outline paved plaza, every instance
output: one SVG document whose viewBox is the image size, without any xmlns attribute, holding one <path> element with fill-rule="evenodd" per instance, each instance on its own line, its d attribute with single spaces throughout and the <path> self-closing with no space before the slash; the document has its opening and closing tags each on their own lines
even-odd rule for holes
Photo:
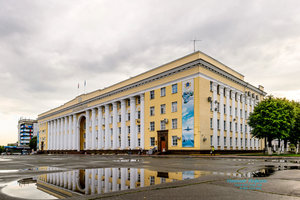
<svg viewBox="0 0 300 200">
<path fill-rule="evenodd" d="M 128 155 L 32 155 L 28 156 L 0 156 L 0 199 L 16 199 L 20 198 L 31 199 L 48 198 L 83 199 L 252 199 L 300 199 L 300 159 L 292 158 L 265 158 L 234 156 L 218 156 L 212 157 L 206 156 L 156 156 L 156 157 Z M 90 189 L 80 192 L 72 187 L 72 178 L 76 176 L 73 183 Z M 87 175 L 85 179 L 80 176 L 81 172 Z M 126 174 L 126 181 L 122 175 Z"/>
</svg>

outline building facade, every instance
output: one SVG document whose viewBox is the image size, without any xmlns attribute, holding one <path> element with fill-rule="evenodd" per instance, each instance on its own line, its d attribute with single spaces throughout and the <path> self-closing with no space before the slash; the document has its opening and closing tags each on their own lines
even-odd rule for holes
<svg viewBox="0 0 300 200">
<path fill-rule="evenodd" d="M 252 137 L 250 133 L 251 129 L 247 124 L 247 119 L 257 103 L 266 95 L 262 86 L 256 87 L 244 81 L 244 76 L 205 54 L 201 52 L 196 52 L 101 90 L 81 95 L 59 107 L 53 109 L 39 115 L 38 119 L 39 125 L 39 136 L 44 145 L 43 149 L 53 151 L 86 151 L 93 150 L 110 151 L 143 149 L 148 150 L 156 147 L 160 152 L 171 151 L 188 151 L 209 150 L 212 146 L 216 149 L 223 150 L 261 150 L 263 146 L 263 141 Z"/>
<path fill-rule="evenodd" d="M 38 125 L 37 120 L 21 118 L 20 119 L 18 122 L 18 146 L 28 146 L 31 138 L 37 135 L 38 127 Z"/>
</svg>

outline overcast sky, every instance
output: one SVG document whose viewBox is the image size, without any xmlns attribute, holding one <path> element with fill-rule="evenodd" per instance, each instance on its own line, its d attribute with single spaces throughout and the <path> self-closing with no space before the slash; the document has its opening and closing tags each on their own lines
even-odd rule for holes
<svg viewBox="0 0 300 200">
<path fill-rule="evenodd" d="M 245 75 L 245 80 L 256 86 L 263 85 L 267 93 L 300 101 L 300 1 L 296 0 L 249 1 L 239 0 L 214 1 L 210 0 L 186 0 L 182 1 L 168 0 L 122 0 L 118 1 L 106 0 L 58 0 L 36 1 L 0 0 L 0 146 L 17 140 L 17 123 L 19 117 L 36 118 L 38 114 L 60 105 L 78 95 L 77 84 L 80 83 L 80 92 L 83 93 L 83 81 L 87 80 L 87 92 L 105 87 L 193 52 L 192 39 L 199 39 L 196 48 L 211 56 L 237 71 Z"/>
</svg>

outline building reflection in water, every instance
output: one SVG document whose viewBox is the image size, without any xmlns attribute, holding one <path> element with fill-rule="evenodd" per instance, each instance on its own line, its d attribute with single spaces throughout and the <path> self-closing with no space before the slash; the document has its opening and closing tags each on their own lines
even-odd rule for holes
<svg viewBox="0 0 300 200">
<path fill-rule="evenodd" d="M 159 172 L 145 169 L 131 168 L 100 168 L 98 169 L 83 169 L 64 172 L 51 173 L 38 176 L 37 181 L 37 188 L 58 198 L 64 198 L 79 195 L 101 194 L 105 193 L 131 189 L 164 183 L 171 182 L 178 180 L 192 179 L 208 173 L 200 171 L 169 172 Z M 52 170 L 50 166 L 48 170 Z"/>
</svg>

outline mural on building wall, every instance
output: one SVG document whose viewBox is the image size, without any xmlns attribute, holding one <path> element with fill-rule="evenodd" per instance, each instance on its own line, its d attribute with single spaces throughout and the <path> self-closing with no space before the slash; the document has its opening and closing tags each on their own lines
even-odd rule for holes
<svg viewBox="0 0 300 200">
<path fill-rule="evenodd" d="M 193 79 L 191 79 L 186 81 L 182 82 L 182 128 L 182 147 L 194 147 L 194 86 Z"/>
</svg>

